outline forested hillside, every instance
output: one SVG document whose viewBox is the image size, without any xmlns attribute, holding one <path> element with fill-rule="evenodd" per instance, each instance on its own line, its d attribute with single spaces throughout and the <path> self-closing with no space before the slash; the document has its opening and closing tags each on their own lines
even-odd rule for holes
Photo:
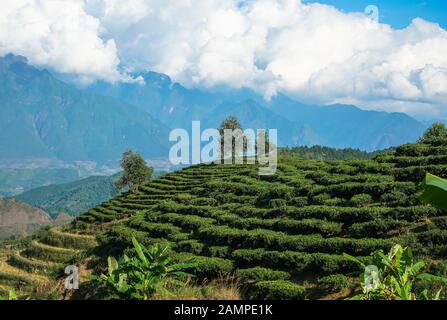
<svg viewBox="0 0 447 320">
<path fill-rule="evenodd" d="M 76 217 L 94 207 L 118 195 L 119 193 L 116 188 L 115 183 L 121 174 L 120 172 L 112 176 L 93 176 L 80 180 L 63 184 L 54 184 L 30 190 L 15 197 L 17 199 L 23 202 L 42 209 L 48 213 L 54 218 L 63 213 Z M 158 170 L 153 173 L 153 177 L 156 178 L 165 174 L 167 172 Z"/>
<path fill-rule="evenodd" d="M 316 145 L 316 146 L 309 147 L 305 146 L 301 147 L 285 148 L 280 148 L 278 151 L 281 156 L 294 156 L 302 158 L 308 160 L 336 160 L 359 159 L 367 160 L 371 159 L 381 152 L 383 151 L 372 152 L 368 152 L 350 148 L 344 149 L 338 149 Z"/>
<path fill-rule="evenodd" d="M 421 181 L 427 171 L 447 178 L 447 136 L 430 136 L 415 144 L 405 145 L 369 160 L 315 161 L 290 156 L 280 158 L 277 175 L 260 178 L 256 166 L 240 165 L 198 165 L 157 179 L 143 187 L 141 194 L 124 194 L 93 209 L 76 219 L 65 231 L 51 230 L 43 233 L 26 246 L 16 250 L 2 266 L 0 272 L 0 284 L 20 287 L 17 276 L 28 280 L 25 292 L 35 292 L 34 272 L 48 275 L 49 268 L 59 267 L 89 247 L 97 246 L 89 260 L 88 268 L 81 260 L 82 267 L 98 271 L 108 255 L 117 256 L 130 247 L 133 236 L 146 245 L 157 243 L 169 246 L 173 258 L 179 261 L 193 261 L 199 264 L 193 271 L 199 284 L 204 279 L 218 278 L 222 274 L 234 274 L 241 279 L 241 294 L 246 298 L 261 299 L 268 297 L 283 298 L 338 299 L 350 296 L 357 280 L 353 273 L 359 267 L 341 254 L 348 253 L 368 262 L 370 253 L 378 249 L 388 250 L 396 242 L 411 247 L 417 256 L 427 262 L 426 270 L 442 275 L 446 273 L 446 229 L 447 213 L 420 202 L 419 198 Z M 84 298 L 94 296 L 94 291 L 86 291 Z"/>
<path fill-rule="evenodd" d="M 95 206 L 110 199 L 118 194 L 114 185 L 115 176 L 93 176 L 82 180 L 60 185 L 53 185 L 34 189 L 15 197 L 19 200 L 34 206 L 41 208 L 47 212 L 52 216 L 55 217 L 61 213 L 65 213 L 75 217 Z"/>
</svg>

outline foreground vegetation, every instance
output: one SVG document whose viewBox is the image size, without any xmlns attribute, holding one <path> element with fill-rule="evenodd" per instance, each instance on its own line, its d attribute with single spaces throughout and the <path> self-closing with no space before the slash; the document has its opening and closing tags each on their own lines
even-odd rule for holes
<svg viewBox="0 0 447 320">
<path fill-rule="evenodd" d="M 38 280 L 53 281 L 65 264 L 77 262 L 84 274 L 107 274 L 107 257 L 136 256 L 133 238 L 144 247 L 159 246 L 168 248 L 165 254 L 176 264 L 196 264 L 184 271 L 195 276 L 186 281 L 187 286 L 172 288 L 177 297 L 212 298 L 212 294 L 197 291 L 212 283 L 208 288 L 228 285 L 238 290 L 237 297 L 252 299 L 342 299 L 352 297 L 362 292 L 358 277 L 359 262 L 367 266 L 374 262 L 374 252 L 388 252 L 396 245 L 412 249 L 415 263 L 424 262 L 418 272 L 447 276 L 447 214 L 442 208 L 430 206 L 421 200 L 423 182 L 427 172 L 447 178 L 447 136 L 431 134 L 414 144 L 405 145 L 378 155 L 372 160 L 315 161 L 292 157 L 280 157 L 277 175 L 260 178 L 257 166 L 239 165 L 199 165 L 166 175 L 138 188 L 138 193 L 126 193 L 91 210 L 78 218 L 65 230 L 55 229 L 47 230 L 15 248 L 0 268 L 0 286 L 19 289 L 18 296 L 43 292 Z M 434 298 L 444 284 L 434 281 L 414 281 L 414 292 L 429 292 L 428 298 Z M 84 283 L 74 298 L 105 298 L 90 284 Z M 151 298 L 167 298 L 165 294 L 155 291 Z M 237 280 L 219 281 L 226 277 Z"/>
<path fill-rule="evenodd" d="M 381 249 L 372 254 L 372 261 L 370 266 L 365 265 L 361 260 L 346 254 L 343 256 L 360 265 L 362 271 L 360 277 L 362 292 L 351 299 L 353 300 L 438 300 L 445 297 L 444 287 L 434 292 L 430 283 L 447 284 L 447 278 L 420 272 L 426 264 L 422 261 L 415 261 L 412 252 L 410 248 L 404 248 L 400 245 L 394 245 L 387 255 Z M 415 287 L 417 283 L 420 287 Z M 430 285 L 426 286 L 427 282 Z"/>
</svg>

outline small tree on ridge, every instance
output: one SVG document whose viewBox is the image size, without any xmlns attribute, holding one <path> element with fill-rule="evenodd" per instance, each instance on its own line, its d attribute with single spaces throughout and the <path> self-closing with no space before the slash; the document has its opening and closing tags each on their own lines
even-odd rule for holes
<svg viewBox="0 0 447 320">
<path fill-rule="evenodd" d="M 115 184 L 116 188 L 120 191 L 128 187 L 130 191 L 135 194 L 139 193 L 139 188 L 144 184 L 149 181 L 152 177 L 153 172 L 153 168 L 148 166 L 147 165 L 146 161 L 142 158 L 140 154 L 131 150 L 126 150 L 123 154 L 120 164 L 123 170 L 123 174 Z"/>
</svg>

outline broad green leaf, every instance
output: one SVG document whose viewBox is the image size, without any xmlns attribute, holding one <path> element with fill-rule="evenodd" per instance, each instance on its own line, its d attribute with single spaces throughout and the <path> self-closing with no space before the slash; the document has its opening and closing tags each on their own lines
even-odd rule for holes
<svg viewBox="0 0 447 320">
<path fill-rule="evenodd" d="M 441 178 L 431 174 L 427 174 L 427 175 L 423 184 L 424 189 L 424 193 L 420 197 L 420 199 L 430 204 L 439 209 L 443 210 L 447 210 L 447 180 Z"/>
<path fill-rule="evenodd" d="M 433 275 L 424 273 L 426 274 L 422 274 L 417 277 L 420 280 L 428 282 L 437 282 L 442 283 L 447 285 L 447 278 Z"/>
<path fill-rule="evenodd" d="M 439 289 L 435 295 L 432 300 L 440 300 L 440 297 L 443 289 L 441 289 L 443 288 Z"/>
<path fill-rule="evenodd" d="M 411 274 L 414 275 L 416 275 L 425 265 L 426 264 L 422 261 L 420 261 L 418 262 L 412 266 L 411 270 Z"/>
<path fill-rule="evenodd" d="M 112 275 L 114 271 L 116 271 L 117 270 L 119 266 L 117 260 L 113 257 L 108 257 L 108 269 L 109 275 Z"/>
<path fill-rule="evenodd" d="M 134 236 L 132 239 L 132 242 L 136 251 L 138 256 L 145 265 L 148 266 L 149 264 L 149 263 L 145 255 L 141 246 Z"/>
<path fill-rule="evenodd" d="M 358 259 L 357 258 L 345 253 L 343 253 L 343 257 L 344 257 L 350 261 L 355 263 L 358 264 L 364 268 L 365 266 L 366 268 L 366 265 Z"/>
<path fill-rule="evenodd" d="M 9 300 L 17 300 L 17 296 L 15 291 L 14 290 L 10 290 L 9 293 Z"/>
</svg>

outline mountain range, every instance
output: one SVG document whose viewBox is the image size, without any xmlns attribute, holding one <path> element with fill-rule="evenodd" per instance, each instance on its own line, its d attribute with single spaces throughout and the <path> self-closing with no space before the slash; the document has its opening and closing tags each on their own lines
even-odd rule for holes
<svg viewBox="0 0 447 320">
<path fill-rule="evenodd" d="M 164 154 L 167 149 L 167 134 L 166 127 L 146 113 L 132 106 L 111 98 L 78 89 L 57 79 L 45 70 L 39 70 L 30 65 L 24 57 L 8 55 L 0 60 L 0 158 L 6 160 L 16 159 L 20 161 L 27 158 L 53 158 L 65 161 L 86 161 L 90 160 L 101 162 L 118 159 L 123 151 L 129 148 L 139 150 L 145 157 L 156 157 Z"/>
<path fill-rule="evenodd" d="M 341 105 L 319 106 L 302 104 L 283 94 L 279 94 L 268 101 L 256 93 L 248 89 L 228 90 L 217 92 L 186 88 L 170 79 L 167 75 L 150 72 L 135 75 L 144 79 L 144 83 L 121 83 L 113 84 L 99 82 L 89 87 L 90 92 L 100 93 L 131 104 L 147 112 L 170 128 L 190 128 L 192 120 L 200 120 L 208 127 L 215 127 L 230 114 L 236 116 L 244 128 L 277 128 L 280 146 L 319 145 L 340 148 L 353 148 L 368 151 L 375 151 L 415 141 L 428 126 L 403 113 L 392 113 L 364 110 L 352 105 Z"/>
<path fill-rule="evenodd" d="M 23 161 L 27 159 L 55 159 L 66 162 L 81 161 L 92 161 L 98 163 L 116 163 L 122 152 L 129 148 L 137 150 L 147 159 L 167 158 L 169 146 L 168 135 L 171 128 L 191 128 L 191 120 L 202 120 L 202 128 L 217 127 L 226 116 L 235 115 L 244 128 L 277 128 L 280 146 L 321 145 L 342 148 L 349 147 L 370 151 L 387 148 L 416 140 L 425 129 L 425 125 L 402 113 L 390 113 L 362 110 L 354 106 L 341 105 L 325 106 L 312 106 L 299 103 L 282 94 L 266 102 L 259 94 L 247 89 L 218 91 L 190 89 L 172 81 L 167 75 L 151 72 L 136 74 L 144 79 L 144 83 L 123 83 L 111 84 L 99 82 L 82 89 L 58 79 L 46 70 L 40 70 L 29 64 L 25 57 L 9 54 L 0 59 L 0 162 Z"/>
</svg>

